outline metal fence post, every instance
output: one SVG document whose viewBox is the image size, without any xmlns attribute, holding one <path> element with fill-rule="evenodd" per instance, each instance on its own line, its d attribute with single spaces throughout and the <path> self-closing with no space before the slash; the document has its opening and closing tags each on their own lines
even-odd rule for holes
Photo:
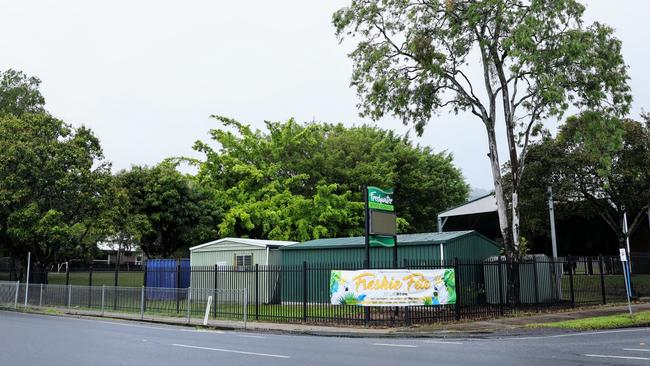
<svg viewBox="0 0 650 366">
<path fill-rule="evenodd" d="M 141 303 L 140 310 L 141 320 L 143 320 L 144 316 L 144 310 L 145 292 L 145 286 L 142 286 L 141 291 Z"/>
<path fill-rule="evenodd" d="M 39 301 L 39 307 L 42 307 L 43 295 L 43 283 L 40 284 Z"/>
<path fill-rule="evenodd" d="M 533 260 L 532 260 L 534 272 L 534 289 L 536 309 L 539 313 L 540 309 L 539 288 L 538 280 L 538 276 L 537 261 L 535 256 L 533 254 Z"/>
<path fill-rule="evenodd" d="M 307 263 L 305 260 L 303 263 L 303 317 L 303 322 L 307 322 L 307 304 L 308 298 L 307 291 L 308 287 L 307 282 Z"/>
<path fill-rule="evenodd" d="M 88 291 L 88 307 L 91 308 L 92 302 L 92 292 L 93 272 L 93 268 L 92 263 L 89 268 L 89 272 Z"/>
<path fill-rule="evenodd" d="M 606 289 L 605 284 L 604 271 L 603 256 L 599 254 L 599 265 L 600 279 L 602 298 L 602 302 L 604 306 L 607 302 L 606 301 Z"/>
<path fill-rule="evenodd" d="M 14 309 L 17 309 L 17 305 L 18 301 L 19 293 L 20 282 L 18 281 L 16 281 L 16 287 L 14 303 Z"/>
<path fill-rule="evenodd" d="M 255 264 L 255 319 L 259 321 L 259 264 Z"/>
<path fill-rule="evenodd" d="M 143 267 L 144 270 L 143 275 L 143 286 L 145 289 L 146 292 L 147 282 L 147 278 L 148 274 L 146 262 L 145 260 Z M 143 312 L 146 312 L 147 300 L 147 295 L 145 294 L 143 298 Z"/>
<path fill-rule="evenodd" d="M 504 307 L 503 288 L 502 267 L 502 263 L 500 254 L 497 261 L 498 280 L 498 284 L 499 304 L 499 312 L 502 317 L 504 314 Z"/>
<path fill-rule="evenodd" d="M 574 286 L 573 265 L 572 260 L 569 256 L 568 260 L 569 268 L 570 289 L 570 295 L 571 307 L 575 309 L 575 299 Z"/>
<path fill-rule="evenodd" d="M 214 299 L 213 316 L 216 320 L 217 316 L 217 308 L 218 280 L 218 264 L 215 264 L 214 269 Z"/>
<path fill-rule="evenodd" d="M 404 310 L 405 321 L 405 325 L 409 327 L 412 323 L 411 314 L 411 308 L 410 306 L 406 306 Z M 403 267 L 404 269 L 408 269 L 408 260 L 407 258 L 403 258 Z"/>
<path fill-rule="evenodd" d="M 179 260 L 177 260 L 176 277 L 176 312 L 179 313 L 180 309 L 180 290 L 179 292 L 180 286 L 180 275 L 181 269 Z"/>
<path fill-rule="evenodd" d="M 102 285 L 101 302 L 101 315 L 104 316 L 105 306 L 105 285 Z"/>
<path fill-rule="evenodd" d="M 68 290 L 68 308 L 72 307 L 71 306 L 72 290 L 71 292 L 72 288 L 71 285 L 69 285 L 67 286 Z"/>
<path fill-rule="evenodd" d="M 191 296 L 192 292 L 191 290 L 191 286 L 187 288 L 187 323 L 190 324 L 191 322 Z"/>
<path fill-rule="evenodd" d="M 460 296 L 460 292 L 459 269 L 459 265 L 458 258 L 454 258 L 453 263 L 455 279 L 456 302 L 455 305 L 455 318 L 457 322 L 461 319 Z"/>
</svg>

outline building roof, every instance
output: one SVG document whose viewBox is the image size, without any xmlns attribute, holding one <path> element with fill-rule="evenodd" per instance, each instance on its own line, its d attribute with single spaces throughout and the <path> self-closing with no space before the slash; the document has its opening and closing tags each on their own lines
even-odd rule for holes
<svg viewBox="0 0 650 366">
<path fill-rule="evenodd" d="M 190 251 L 225 242 L 235 243 L 256 246 L 265 248 L 268 247 L 280 247 L 297 243 L 293 241 L 264 240 L 260 239 L 236 238 L 223 238 L 217 240 L 198 245 L 190 248 Z"/>
<path fill-rule="evenodd" d="M 103 242 L 98 242 L 96 245 L 97 249 L 101 251 L 117 251 L 120 245 L 118 243 L 111 241 L 101 241 Z M 124 252 L 124 250 L 129 251 L 139 251 L 140 247 L 139 246 L 135 244 L 130 244 L 132 245 L 126 245 L 121 248 Z"/>
<path fill-rule="evenodd" d="M 466 203 L 443 212 L 439 213 L 437 216 L 441 218 L 474 214 L 492 212 L 497 212 L 497 204 L 496 199 L 494 193 L 489 194 L 485 195 L 469 201 Z"/>
<path fill-rule="evenodd" d="M 403 245 L 411 245 L 434 244 L 446 243 L 465 236 L 474 235 L 484 237 L 472 229 L 468 231 L 456 231 L 428 233 L 409 234 L 397 235 L 398 246 Z M 318 239 L 295 244 L 283 247 L 282 250 L 294 250 L 320 248 L 360 247 L 365 245 L 365 237 L 345 237 L 343 238 L 338 238 Z"/>
</svg>

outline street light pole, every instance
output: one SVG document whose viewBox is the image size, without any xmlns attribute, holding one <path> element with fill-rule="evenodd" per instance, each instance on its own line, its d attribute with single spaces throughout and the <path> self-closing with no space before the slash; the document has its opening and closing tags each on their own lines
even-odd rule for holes
<svg viewBox="0 0 650 366">
<path fill-rule="evenodd" d="M 561 287 L 560 270 L 558 267 L 558 257 L 556 235 L 555 219 L 554 214 L 554 209 L 553 194 L 552 187 L 548 185 L 548 202 L 550 222 L 551 230 L 552 250 L 555 276 L 556 288 L 558 299 L 561 297 Z"/>
<path fill-rule="evenodd" d="M 552 249 L 553 259 L 557 261 L 558 254 L 557 249 L 556 232 L 554 212 L 553 191 L 551 185 L 548 188 L 548 202 L 550 221 L 551 231 Z"/>
</svg>

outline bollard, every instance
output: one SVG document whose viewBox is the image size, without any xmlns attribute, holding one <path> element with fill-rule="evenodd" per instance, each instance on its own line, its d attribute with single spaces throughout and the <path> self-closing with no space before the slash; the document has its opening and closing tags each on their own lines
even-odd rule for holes
<svg viewBox="0 0 650 366">
<path fill-rule="evenodd" d="M 140 310 L 141 320 L 143 320 L 144 316 L 144 304 L 145 292 L 145 288 L 146 287 L 142 286 L 141 291 L 141 299 Z"/>
<path fill-rule="evenodd" d="M 72 293 L 71 289 L 72 289 L 71 285 L 68 285 L 68 309 L 70 309 L 71 305 L 71 298 Z"/>
<path fill-rule="evenodd" d="M 39 302 L 39 307 L 42 307 L 43 293 L 43 283 L 40 284 Z"/>
</svg>

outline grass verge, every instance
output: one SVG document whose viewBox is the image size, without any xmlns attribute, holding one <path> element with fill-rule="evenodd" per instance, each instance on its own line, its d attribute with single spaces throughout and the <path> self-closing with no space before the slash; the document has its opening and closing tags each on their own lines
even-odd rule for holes
<svg viewBox="0 0 650 366">
<path fill-rule="evenodd" d="M 631 316 L 628 314 L 621 314 L 595 317 L 556 322 L 528 324 L 527 327 L 536 328 L 546 327 L 576 330 L 598 330 L 645 326 L 650 325 L 650 311 L 643 311 L 634 314 Z"/>
</svg>

